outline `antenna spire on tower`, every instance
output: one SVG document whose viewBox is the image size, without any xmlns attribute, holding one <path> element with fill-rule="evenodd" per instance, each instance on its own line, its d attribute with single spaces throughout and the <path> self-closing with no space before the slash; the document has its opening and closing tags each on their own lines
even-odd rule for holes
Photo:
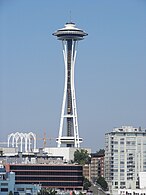
<svg viewBox="0 0 146 195">
<path fill-rule="evenodd" d="M 70 23 L 72 23 L 71 13 L 71 9 L 70 12 Z"/>
</svg>

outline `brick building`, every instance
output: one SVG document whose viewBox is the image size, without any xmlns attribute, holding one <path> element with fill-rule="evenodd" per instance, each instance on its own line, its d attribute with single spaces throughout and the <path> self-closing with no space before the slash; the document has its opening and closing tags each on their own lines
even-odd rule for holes
<svg viewBox="0 0 146 195">
<path fill-rule="evenodd" d="M 92 153 L 91 156 L 91 179 L 93 182 L 98 178 L 101 176 L 102 177 L 104 177 L 104 153 L 100 154 L 101 153 Z"/>
</svg>

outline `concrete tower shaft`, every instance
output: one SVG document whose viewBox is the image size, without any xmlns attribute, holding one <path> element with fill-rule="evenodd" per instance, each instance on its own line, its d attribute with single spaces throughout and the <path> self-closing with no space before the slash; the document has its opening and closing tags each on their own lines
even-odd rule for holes
<svg viewBox="0 0 146 195">
<path fill-rule="evenodd" d="M 79 138 L 78 124 L 77 115 L 77 111 L 75 94 L 74 79 L 74 70 L 76 55 L 77 49 L 76 51 L 76 46 L 78 41 L 83 39 L 87 34 L 83 30 L 76 28 L 75 24 L 73 23 L 66 23 L 65 27 L 56 31 L 56 32 L 52 35 L 57 36 L 58 40 L 61 40 L 63 44 L 63 51 L 65 66 L 65 77 L 64 92 L 62 108 L 60 124 L 59 135 L 57 139 L 58 147 L 59 147 L 63 144 L 64 144 L 68 147 L 80 147 L 80 143 L 82 142 L 82 138 Z M 65 121 L 66 123 L 66 134 L 67 135 L 63 136 L 64 131 L 63 131 Z"/>
</svg>

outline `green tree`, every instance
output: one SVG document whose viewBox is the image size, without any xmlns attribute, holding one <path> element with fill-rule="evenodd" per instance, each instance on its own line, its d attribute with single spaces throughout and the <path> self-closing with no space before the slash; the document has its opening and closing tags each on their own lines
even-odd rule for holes
<svg viewBox="0 0 146 195">
<path fill-rule="evenodd" d="M 56 193 L 55 189 L 50 188 L 48 189 L 49 195 L 55 195 Z"/>
<path fill-rule="evenodd" d="M 56 191 L 54 189 L 50 188 L 42 188 L 40 192 L 39 191 L 38 195 L 55 195 L 56 193 Z"/>
<path fill-rule="evenodd" d="M 105 150 L 103 149 L 101 149 L 95 153 L 99 154 L 97 155 L 104 155 L 105 154 Z"/>
<path fill-rule="evenodd" d="M 74 191 L 73 190 L 72 195 L 76 195 Z"/>
<path fill-rule="evenodd" d="M 82 165 L 89 164 L 91 159 L 91 158 L 87 150 L 81 149 L 82 150 L 77 149 L 74 153 L 74 162 Z"/>
<path fill-rule="evenodd" d="M 47 190 L 46 188 L 42 188 L 38 194 L 39 195 L 48 195 Z"/>
<path fill-rule="evenodd" d="M 80 190 L 79 195 L 83 195 L 83 194 Z"/>
<path fill-rule="evenodd" d="M 3 150 L 0 150 L 0 156 L 3 156 Z"/>
<path fill-rule="evenodd" d="M 108 185 L 104 178 L 105 177 L 100 177 L 96 180 L 97 184 L 98 184 L 104 189 L 102 190 L 107 190 L 108 189 Z"/>
<path fill-rule="evenodd" d="M 10 190 L 9 195 L 13 195 L 13 192 L 11 191 Z"/>
<path fill-rule="evenodd" d="M 84 177 L 83 184 L 83 188 L 84 190 L 88 190 L 91 185 L 91 183 L 88 179 Z"/>
</svg>

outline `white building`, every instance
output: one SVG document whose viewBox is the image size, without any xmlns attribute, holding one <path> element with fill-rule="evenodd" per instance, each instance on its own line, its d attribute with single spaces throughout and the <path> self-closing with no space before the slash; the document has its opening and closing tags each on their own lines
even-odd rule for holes
<svg viewBox="0 0 146 195">
<path fill-rule="evenodd" d="M 145 189 L 146 192 L 146 172 L 140 172 L 139 175 L 139 183 L 140 189 Z"/>
<path fill-rule="evenodd" d="M 83 148 L 67 147 L 59 147 L 61 148 L 55 147 L 49 147 L 51 148 L 46 148 L 42 149 L 45 151 L 43 152 L 46 152 L 48 156 L 52 156 L 53 158 L 53 156 L 58 157 L 56 156 L 61 157 L 63 157 L 63 160 L 67 162 L 70 161 L 74 160 L 74 153 L 77 149 L 80 150 L 82 149 L 87 150 L 88 153 L 91 154 L 91 149 L 89 148 Z"/>
<path fill-rule="evenodd" d="M 123 126 L 120 128 L 115 128 L 112 132 L 108 133 L 105 134 L 105 178 L 108 183 L 110 190 L 113 194 L 118 194 L 118 189 L 130 189 L 134 190 L 139 187 L 139 183 L 138 179 L 139 175 L 139 172 L 146 172 L 146 131 L 141 129 L 142 128 L 135 128 L 131 126 Z"/>
<path fill-rule="evenodd" d="M 138 189 L 134 190 L 130 189 L 123 189 L 118 191 L 118 195 L 146 195 L 146 189 Z"/>
<path fill-rule="evenodd" d="M 118 195 L 146 195 L 146 172 L 140 172 L 139 175 L 139 188 L 141 189 L 134 189 L 136 190 L 130 189 L 122 189 L 118 190 Z"/>
</svg>

